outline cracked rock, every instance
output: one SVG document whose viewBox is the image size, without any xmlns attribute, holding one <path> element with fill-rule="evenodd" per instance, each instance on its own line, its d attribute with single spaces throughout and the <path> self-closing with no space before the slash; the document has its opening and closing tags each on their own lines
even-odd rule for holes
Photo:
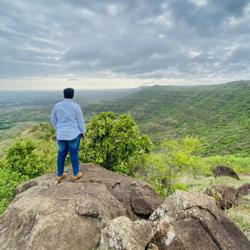
<svg viewBox="0 0 250 250">
<path fill-rule="evenodd" d="M 123 216 L 113 219 L 107 226 L 107 227 L 102 230 L 101 235 L 101 240 L 99 250 L 144 250 L 154 235 L 152 222 L 144 220 L 131 221 L 128 217 Z"/>
<path fill-rule="evenodd" d="M 242 231 L 220 210 L 217 207 L 214 199 L 204 194 L 190 192 L 176 191 L 175 194 L 167 198 L 161 206 L 150 216 L 149 220 L 153 222 L 157 229 L 156 233 L 151 241 L 153 243 L 161 250 L 192 250 L 196 249 L 203 250 L 246 250 L 250 249 L 250 243 Z"/>
<path fill-rule="evenodd" d="M 127 176 L 119 175 L 92 164 L 82 164 L 81 169 L 83 176 L 81 179 L 72 183 L 69 176 L 59 184 L 55 185 L 55 175 L 49 174 L 39 177 L 20 186 L 17 190 L 16 196 L 7 210 L 0 218 L 0 249 L 3 250 L 69 250 L 91 250 L 96 249 L 100 242 L 101 230 L 108 225 L 110 221 L 118 217 L 127 216 L 129 221 L 144 218 L 144 210 L 148 217 L 162 202 L 159 196 L 149 185 L 142 181 L 136 180 Z M 131 202 L 135 188 L 139 189 L 142 199 L 148 199 L 144 203 L 148 205 L 146 209 L 141 208 L 140 214 L 136 214 L 131 207 Z"/>
</svg>

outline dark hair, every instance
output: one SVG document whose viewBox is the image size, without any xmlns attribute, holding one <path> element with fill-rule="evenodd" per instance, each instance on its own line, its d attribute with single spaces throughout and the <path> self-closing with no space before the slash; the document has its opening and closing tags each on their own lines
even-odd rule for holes
<svg viewBox="0 0 250 250">
<path fill-rule="evenodd" d="M 74 89 L 72 88 L 65 88 L 63 92 L 64 94 L 64 98 L 72 99 L 74 96 Z"/>
</svg>

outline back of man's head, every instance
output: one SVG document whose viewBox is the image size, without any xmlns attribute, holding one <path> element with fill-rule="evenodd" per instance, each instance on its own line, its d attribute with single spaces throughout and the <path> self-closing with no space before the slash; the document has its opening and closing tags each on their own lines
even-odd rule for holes
<svg viewBox="0 0 250 250">
<path fill-rule="evenodd" d="M 71 99 L 74 97 L 74 89 L 72 88 L 65 88 L 63 92 L 64 94 L 64 98 Z"/>
</svg>

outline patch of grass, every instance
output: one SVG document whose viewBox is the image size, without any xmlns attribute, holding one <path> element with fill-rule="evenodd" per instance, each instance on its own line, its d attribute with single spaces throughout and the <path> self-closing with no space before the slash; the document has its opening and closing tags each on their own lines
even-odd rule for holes
<svg viewBox="0 0 250 250">
<path fill-rule="evenodd" d="M 250 196 L 244 198 L 247 198 L 247 202 L 246 204 L 237 206 L 230 209 L 226 211 L 226 213 L 230 219 L 234 221 L 241 229 L 246 235 L 250 241 Z"/>
<path fill-rule="evenodd" d="M 248 175 L 240 175 L 240 180 L 237 180 L 230 177 L 224 176 L 216 178 L 212 176 L 207 177 L 203 176 L 199 176 L 195 178 L 191 175 L 184 175 L 178 179 L 178 183 L 182 183 L 188 185 L 190 191 L 201 192 L 202 192 L 207 188 L 213 185 L 229 185 L 234 187 L 237 188 L 246 183 L 250 183 L 250 176 Z"/>
<path fill-rule="evenodd" d="M 212 156 L 204 158 L 203 158 L 205 161 L 210 167 L 211 168 L 215 166 L 220 165 L 228 166 L 235 170 L 237 172 L 235 173 L 244 174 L 250 174 L 250 157 L 242 157 L 234 155 L 225 155 L 223 156 L 219 155 L 215 155 L 217 156 Z"/>
</svg>

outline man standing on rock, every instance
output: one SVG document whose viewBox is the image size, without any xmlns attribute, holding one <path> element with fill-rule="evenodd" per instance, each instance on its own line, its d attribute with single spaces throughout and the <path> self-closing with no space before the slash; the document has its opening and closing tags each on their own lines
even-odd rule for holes
<svg viewBox="0 0 250 250">
<path fill-rule="evenodd" d="M 80 142 L 81 138 L 85 138 L 86 129 L 85 124 L 80 105 L 76 103 L 72 100 L 74 96 L 74 89 L 70 88 L 66 88 L 63 92 L 64 92 L 64 100 L 56 103 L 52 111 L 51 116 L 51 122 L 53 126 L 56 130 L 56 135 L 58 147 L 57 166 L 57 176 L 56 178 L 58 182 L 65 178 L 67 174 L 64 171 L 64 167 L 65 161 L 68 151 L 69 151 L 71 161 L 73 169 L 73 173 L 72 178 L 73 181 L 77 180 L 81 178 L 82 174 L 79 170 L 79 152 Z"/>
</svg>

